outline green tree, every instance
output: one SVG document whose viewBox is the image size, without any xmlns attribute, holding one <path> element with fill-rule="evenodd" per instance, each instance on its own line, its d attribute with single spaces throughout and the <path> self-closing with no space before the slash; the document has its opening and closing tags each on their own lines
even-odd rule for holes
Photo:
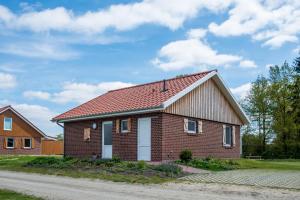
<svg viewBox="0 0 300 200">
<path fill-rule="evenodd" d="M 61 133 L 57 135 L 56 138 L 58 140 L 64 140 L 64 137 L 62 133 Z"/>
<path fill-rule="evenodd" d="M 258 149 L 257 153 L 261 155 L 266 149 L 266 145 L 270 138 L 271 134 L 270 124 L 271 118 L 270 114 L 271 112 L 270 107 L 269 90 L 269 86 L 268 81 L 265 77 L 261 76 L 259 76 L 256 81 L 252 83 L 252 86 L 248 96 L 245 99 L 245 103 L 243 107 L 251 118 L 251 125 L 252 127 L 256 127 L 257 132 L 254 134 L 257 134 L 258 144 Z"/>
<path fill-rule="evenodd" d="M 293 70 L 286 61 L 281 67 L 277 66 L 270 67 L 269 75 L 270 89 L 271 108 L 272 116 L 272 127 L 276 135 L 275 143 L 281 146 L 285 157 L 291 155 L 291 148 L 289 148 L 294 138 L 293 138 L 296 126 L 295 127 L 293 107 L 292 109 L 291 93 L 292 75 Z"/>
<path fill-rule="evenodd" d="M 296 157 L 299 158 L 300 158 L 300 51 L 299 53 L 299 57 L 296 58 L 294 62 L 293 71 L 294 69 L 293 78 L 293 83 L 291 87 L 291 92 L 292 98 L 291 96 L 292 105 L 292 109 L 294 113 L 294 122 L 296 126 L 296 132 L 295 139 L 296 145 L 295 143 L 296 149 Z"/>
</svg>

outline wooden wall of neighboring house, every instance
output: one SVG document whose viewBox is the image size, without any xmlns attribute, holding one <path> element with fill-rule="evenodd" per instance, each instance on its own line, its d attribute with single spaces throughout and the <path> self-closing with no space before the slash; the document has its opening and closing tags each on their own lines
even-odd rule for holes
<svg viewBox="0 0 300 200">
<path fill-rule="evenodd" d="M 213 79 L 209 79 L 209 80 L 205 82 L 195 89 L 168 107 L 166 108 L 165 112 L 168 113 L 181 115 L 193 117 L 198 118 L 205 119 L 239 125 L 242 125 L 242 122 L 232 107 L 216 84 Z"/>
<path fill-rule="evenodd" d="M 29 125 L 18 116 L 8 109 L 6 112 L 0 114 L 0 154 L 26 154 L 39 155 L 41 152 L 40 146 L 41 138 L 42 138 L 41 134 L 32 127 Z M 12 118 L 12 129 L 13 130 L 9 131 L 4 130 L 4 119 L 5 117 Z M 28 149 L 25 149 L 22 144 L 22 139 L 23 139 L 26 138 L 32 139 L 32 148 Z M 14 138 L 15 142 L 15 148 L 11 149 L 6 148 L 6 142 L 7 138 Z"/>
<path fill-rule="evenodd" d="M 62 155 L 64 152 L 64 142 L 62 141 L 46 140 L 42 140 L 41 147 L 42 151 L 42 155 Z"/>
</svg>

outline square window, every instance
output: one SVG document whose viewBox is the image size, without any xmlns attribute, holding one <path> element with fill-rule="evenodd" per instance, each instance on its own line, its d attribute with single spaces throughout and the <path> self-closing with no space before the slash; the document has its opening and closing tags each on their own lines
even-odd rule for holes
<svg viewBox="0 0 300 200">
<path fill-rule="evenodd" d="M 121 132 L 124 133 L 128 132 L 129 131 L 128 126 L 128 120 L 121 120 Z"/>
<path fill-rule="evenodd" d="M 27 138 L 25 139 L 24 140 L 24 148 L 31 148 L 31 146 L 32 140 L 28 138 Z"/>
<path fill-rule="evenodd" d="M 225 142 L 225 145 L 228 146 L 232 146 L 232 126 L 226 126 Z"/>
<path fill-rule="evenodd" d="M 196 133 L 196 121 L 190 120 L 188 120 L 188 133 Z"/>
<path fill-rule="evenodd" d="M 6 147 L 9 148 L 14 148 L 14 138 L 7 138 L 7 142 Z"/>
<path fill-rule="evenodd" d="M 11 131 L 12 129 L 12 118 L 6 118 L 5 116 L 4 121 L 4 130 Z"/>
</svg>

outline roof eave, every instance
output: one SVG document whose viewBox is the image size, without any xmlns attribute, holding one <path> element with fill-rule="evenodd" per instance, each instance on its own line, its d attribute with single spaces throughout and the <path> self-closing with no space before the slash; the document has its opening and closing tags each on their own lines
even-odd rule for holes
<svg viewBox="0 0 300 200">
<path fill-rule="evenodd" d="M 145 109 L 133 110 L 120 112 L 116 112 L 101 114 L 92 115 L 75 117 L 71 118 L 57 119 L 58 120 L 54 119 L 50 120 L 53 122 L 63 123 L 67 122 L 84 120 L 93 119 L 104 118 L 111 117 L 128 115 L 139 114 L 149 113 L 162 111 L 164 109 L 162 104 L 159 106 Z"/>
</svg>

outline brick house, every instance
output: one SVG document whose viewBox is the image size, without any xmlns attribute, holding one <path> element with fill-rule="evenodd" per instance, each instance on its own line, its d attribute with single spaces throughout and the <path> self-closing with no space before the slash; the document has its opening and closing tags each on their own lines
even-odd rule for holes
<svg viewBox="0 0 300 200">
<path fill-rule="evenodd" d="M 10 154 L 14 154 L 37 155 L 41 154 L 41 143 L 42 139 L 52 139 L 47 136 L 27 119 L 14 109 L 10 106 L 6 106 L 0 109 L 0 155 Z"/>
<path fill-rule="evenodd" d="M 180 152 L 184 149 L 190 149 L 195 157 L 202 157 L 211 156 L 223 158 L 238 158 L 240 154 L 240 126 L 249 123 L 249 120 L 224 83 L 217 71 L 215 70 L 200 73 L 182 76 L 166 80 L 143 84 L 121 89 L 110 91 L 54 118 L 52 120 L 58 123 L 64 123 L 65 155 L 77 157 L 89 157 L 96 154 L 102 158 L 111 158 L 115 155 L 125 160 L 136 160 L 157 161 L 178 159 Z"/>
</svg>

